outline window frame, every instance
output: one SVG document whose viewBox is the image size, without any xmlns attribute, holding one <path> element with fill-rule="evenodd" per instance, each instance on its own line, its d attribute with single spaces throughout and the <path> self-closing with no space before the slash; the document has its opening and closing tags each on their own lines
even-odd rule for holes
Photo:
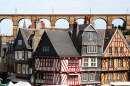
<svg viewBox="0 0 130 86">
<path fill-rule="evenodd" d="M 112 47 L 109 47 L 109 54 L 112 54 Z"/>
<path fill-rule="evenodd" d="M 83 73 L 82 76 L 82 81 L 88 81 L 88 73 Z"/>
<path fill-rule="evenodd" d="M 78 75 L 68 75 L 67 78 L 68 81 L 74 81 L 78 81 Z M 76 79 L 77 77 L 77 80 Z"/>
<path fill-rule="evenodd" d="M 108 81 L 112 81 L 112 73 L 108 73 Z"/>
<path fill-rule="evenodd" d="M 21 64 L 17 64 L 17 73 L 21 73 Z"/>
<path fill-rule="evenodd" d="M 87 45 L 87 53 L 97 53 L 97 46 L 95 45 Z"/>
<path fill-rule="evenodd" d="M 43 46 L 43 52 L 49 52 L 50 50 L 49 46 Z"/>
<path fill-rule="evenodd" d="M 123 65 L 123 60 L 122 59 L 118 59 L 118 67 L 122 67 Z"/>
<path fill-rule="evenodd" d="M 18 40 L 18 45 L 22 45 L 22 40 Z"/>
<path fill-rule="evenodd" d="M 93 33 L 88 33 L 88 39 L 91 40 L 93 39 Z"/>
<path fill-rule="evenodd" d="M 117 80 L 121 80 L 121 73 L 117 73 Z"/>
<path fill-rule="evenodd" d="M 114 64 L 112 63 L 114 62 L 113 59 L 109 59 L 109 67 L 113 67 Z"/>
<path fill-rule="evenodd" d="M 94 81 L 95 80 L 95 74 L 94 73 L 91 73 L 89 74 L 89 81 Z M 91 77 L 92 75 L 93 77 Z M 92 78 L 93 78 L 93 79 Z M 91 80 L 92 79 L 92 80 Z"/>
<path fill-rule="evenodd" d="M 29 59 L 28 58 L 28 51 L 25 51 L 25 60 Z"/>
<path fill-rule="evenodd" d="M 123 54 L 124 50 L 123 51 L 123 47 L 120 48 L 120 53 Z"/>
<path fill-rule="evenodd" d="M 82 67 L 97 67 L 98 62 L 97 64 L 97 58 L 84 58 L 82 60 Z M 85 66 L 84 63 L 88 63 L 88 66 Z M 83 62 L 86 60 L 84 59 L 88 59 L 88 62 Z M 95 62 L 93 62 L 92 63 L 92 59 L 95 59 Z M 94 64 L 95 63 L 95 66 L 90 65 L 93 63 Z"/>
<path fill-rule="evenodd" d="M 22 74 L 26 74 L 26 65 L 24 64 L 22 64 Z"/>
<path fill-rule="evenodd" d="M 115 47 L 115 54 L 118 54 L 118 47 Z"/>
<path fill-rule="evenodd" d="M 79 60 L 77 59 L 68 59 L 68 67 L 71 68 L 78 68 L 79 66 Z M 73 65 L 74 63 L 74 67 Z M 78 67 L 77 65 L 78 63 Z M 70 64 L 71 64 L 71 65 L 70 66 Z"/>
<path fill-rule="evenodd" d="M 41 58 L 40 61 L 40 66 L 43 67 L 53 67 L 53 65 L 54 59 L 45 58 Z"/>
<path fill-rule="evenodd" d="M 37 73 L 36 75 L 36 79 L 41 80 L 53 80 L 54 73 L 53 75 L 53 73 Z"/>
</svg>

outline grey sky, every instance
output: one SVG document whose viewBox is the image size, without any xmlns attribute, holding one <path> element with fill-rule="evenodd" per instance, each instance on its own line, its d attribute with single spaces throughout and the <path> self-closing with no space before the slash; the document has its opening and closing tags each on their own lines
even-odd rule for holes
<svg viewBox="0 0 130 86">
<path fill-rule="evenodd" d="M 129 7 L 130 1 L 130 0 L 0 0 L 0 14 L 15 14 L 16 12 L 15 8 L 16 9 L 17 7 L 17 14 L 52 14 L 52 7 L 53 9 L 53 14 L 90 14 L 90 6 L 91 8 L 91 14 L 128 14 L 130 9 Z M 0 24 L 1 33 L 4 34 L 12 34 L 12 23 L 11 21 L 3 20 Z M 100 20 L 96 21 L 94 22 L 96 22 L 95 27 L 99 29 L 103 28 L 107 25 L 103 25 L 106 24 Z M 56 23 L 66 28 L 69 26 L 64 26 L 69 24 L 63 21 L 58 22 Z M 122 22 L 124 21 L 118 21 L 117 19 L 116 24 L 117 25 L 122 25 Z M 22 27 L 23 25 L 23 20 L 19 22 L 19 27 Z M 27 20 L 26 20 L 27 25 L 28 27 L 31 22 Z M 83 18 L 82 20 L 79 20 L 79 22 L 83 22 Z M 45 23 L 49 21 L 44 21 Z M 49 25 L 51 24 L 47 24 L 45 25 Z M 56 25 L 56 27 L 60 27 L 58 26 Z M 8 23 L 8 27 L 7 25 Z M 117 23 L 118 22 L 120 23 Z M 62 24 L 64 25 L 61 25 Z"/>
<path fill-rule="evenodd" d="M 90 6 L 91 8 L 91 13 L 94 14 L 126 14 L 127 12 L 128 7 L 129 9 L 130 0 L 0 0 L 0 14 L 14 14 L 15 12 L 15 6 L 17 9 L 17 13 L 20 14 L 51 14 L 52 12 L 52 6 L 54 10 L 54 14 L 66 14 L 64 13 L 69 14 L 89 14 L 90 12 Z"/>
</svg>

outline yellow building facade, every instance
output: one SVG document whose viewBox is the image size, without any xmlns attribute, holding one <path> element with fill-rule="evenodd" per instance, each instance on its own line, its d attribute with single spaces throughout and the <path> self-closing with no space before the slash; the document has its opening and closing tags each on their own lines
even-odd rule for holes
<svg viewBox="0 0 130 86">
<path fill-rule="evenodd" d="M 104 42 L 104 56 L 102 59 L 102 65 L 101 80 L 101 84 L 105 84 L 110 82 L 121 81 L 127 81 L 128 72 L 129 68 L 129 60 L 128 56 L 130 55 L 129 51 L 130 52 L 128 45 L 122 33 L 117 29 L 110 29 L 106 30 Z M 106 44 L 108 45 L 105 46 L 105 44 Z M 112 34 L 109 34 L 110 33 Z"/>
</svg>

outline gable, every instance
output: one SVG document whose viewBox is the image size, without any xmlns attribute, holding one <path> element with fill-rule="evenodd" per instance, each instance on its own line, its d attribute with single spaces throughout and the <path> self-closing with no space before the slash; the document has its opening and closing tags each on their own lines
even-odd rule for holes
<svg viewBox="0 0 130 86">
<path fill-rule="evenodd" d="M 26 50 L 27 48 L 23 39 L 23 37 L 21 31 L 22 30 L 19 30 L 17 38 L 14 46 L 14 50 L 18 51 L 21 50 Z M 22 40 L 22 45 L 18 45 L 18 40 Z"/>
<path fill-rule="evenodd" d="M 104 53 L 104 57 L 110 56 L 111 57 L 118 57 L 116 56 L 120 57 L 118 56 L 122 57 L 125 56 L 129 56 L 129 50 L 128 46 L 125 41 L 125 40 L 121 34 L 118 29 L 117 30 L 113 36 L 108 44 L 106 49 Z M 109 47 L 112 47 L 112 54 L 109 54 Z M 117 55 L 115 52 L 115 47 L 117 47 Z M 123 48 L 123 52 L 121 55 L 121 48 Z"/>
<path fill-rule="evenodd" d="M 91 24 L 89 24 L 85 29 L 84 31 L 96 31 L 97 32 Z"/>
<path fill-rule="evenodd" d="M 46 33 L 47 32 L 45 32 L 42 37 L 42 39 L 41 37 L 42 41 L 41 39 L 36 50 L 34 54 L 33 55 L 34 57 L 38 56 L 42 57 L 40 56 L 49 56 L 58 57 L 58 56 L 51 42 Z M 45 46 L 48 46 L 49 47 L 49 51 L 43 51 L 43 47 Z"/>
</svg>

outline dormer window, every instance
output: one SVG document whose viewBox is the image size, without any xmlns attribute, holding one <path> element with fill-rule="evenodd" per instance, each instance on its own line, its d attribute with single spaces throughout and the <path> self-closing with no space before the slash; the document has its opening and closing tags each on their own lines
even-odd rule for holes
<svg viewBox="0 0 130 86">
<path fill-rule="evenodd" d="M 91 40 L 93 39 L 93 34 L 92 33 L 88 33 L 88 37 L 90 41 Z"/>
<path fill-rule="evenodd" d="M 18 40 L 18 45 L 22 45 L 22 40 Z"/>
</svg>

